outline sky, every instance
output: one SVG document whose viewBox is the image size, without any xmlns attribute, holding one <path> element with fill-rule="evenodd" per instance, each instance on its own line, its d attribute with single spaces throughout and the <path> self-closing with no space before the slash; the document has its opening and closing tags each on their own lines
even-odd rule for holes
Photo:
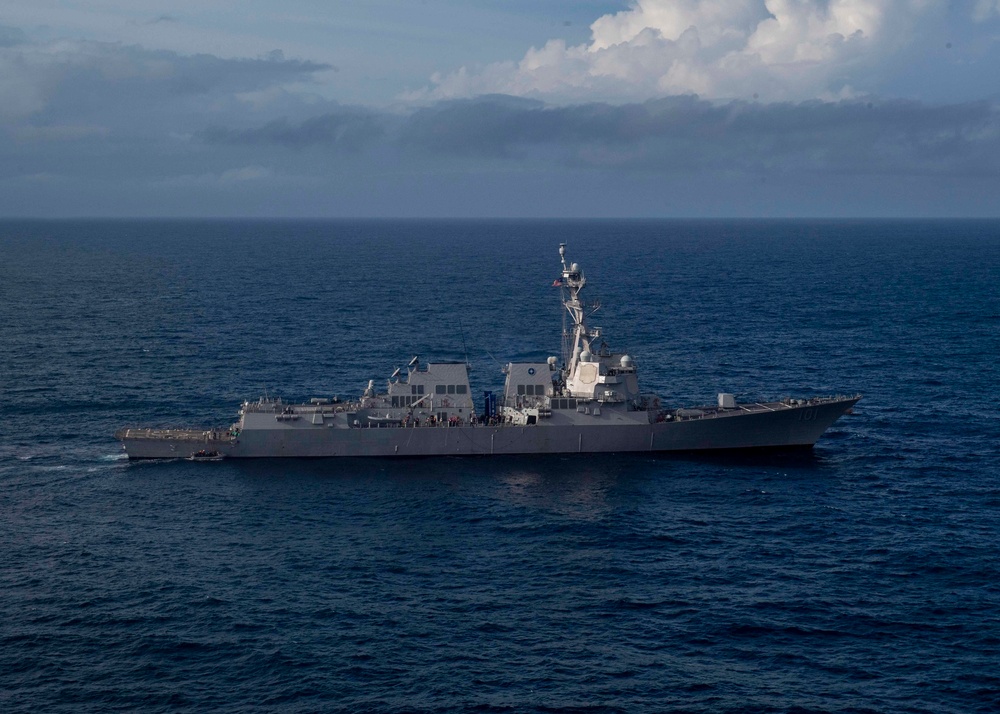
<svg viewBox="0 0 1000 714">
<path fill-rule="evenodd" d="M 367 0 L 283 0 L 282 4 L 260 0 L 5 0 L 0 7 L 0 217 L 995 217 L 1000 215 L 1000 0 Z"/>
</svg>

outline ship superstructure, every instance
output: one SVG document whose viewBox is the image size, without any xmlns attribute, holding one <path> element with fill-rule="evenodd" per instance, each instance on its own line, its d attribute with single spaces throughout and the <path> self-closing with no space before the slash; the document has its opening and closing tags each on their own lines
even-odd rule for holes
<svg viewBox="0 0 1000 714">
<path fill-rule="evenodd" d="M 480 411 L 474 404 L 467 363 L 410 361 L 405 369 L 396 369 L 381 392 L 371 379 L 359 398 L 346 402 L 321 397 L 297 404 L 267 397 L 242 403 L 237 421 L 227 428 L 206 429 L 124 428 L 115 433 L 130 458 L 187 458 L 200 453 L 214 453 L 221 458 L 410 456 L 640 452 L 811 447 L 826 429 L 859 400 L 861 395 L 794 399 L 772 402 L 737 403 L 732 394 L 719 394 L 714 405 L 689 408 L 666 408 L 658 395 L 641 393 L 634 358 L 608 348 L 600 329 L 587 326 L 586 305 L 580 297 L 587 281 L 579 264 L 567 262 L 564 243 L 559 248 L 562 270 L 559 281 L 568 322 L 564 328 L 562 364 L 554 355 L 543 362 L 507 363 L 503 393 L 484 392 Z"/>
</svg>

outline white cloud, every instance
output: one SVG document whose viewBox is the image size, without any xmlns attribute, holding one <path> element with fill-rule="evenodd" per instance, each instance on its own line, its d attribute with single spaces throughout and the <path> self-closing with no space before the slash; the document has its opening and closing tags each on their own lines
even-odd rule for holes
<svg viewBox="0 0 1000 714">
<path fill-rule="evenodd" d="M 638 99 L 669 94 L 693 93 L 712 98 L 756 97 L 773 100 L 844 97 L 877 89 L 869 84 L 872 70 L 908 42 L 914 25 L 929 9 L 940 9 L 942 0 L 634 0 L 629 10 L 601 17 L 591 25 L 590 44 L 571 46 L 553 39 L 540 48 L 531 48 L 519 62 L 496 63 L 477 71 L 463 68 L 449 75 L 432 77 L 433 87 L 408 98 L 448 98 L 497 93 L 571 100 L 600 97 L 608 99 Z"/>
<path fill-rule="evenodd" d="M 978 22 L 986 21 L 995 15 L 1000 15 L 1000 0 L 976 0 L 975 6 L 973 10 L 973 18 Z"/>
</svg>

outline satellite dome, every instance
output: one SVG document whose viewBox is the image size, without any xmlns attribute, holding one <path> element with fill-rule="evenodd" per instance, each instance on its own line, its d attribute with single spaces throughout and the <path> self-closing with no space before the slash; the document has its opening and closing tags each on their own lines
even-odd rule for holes
<svg viewBox="0 0 1000 714">
<path fill-rule="evenodd" d="M 631 368 L 634 364 L 632 359 L 628 354 L 621 356 L 620 363 L 622 368 Z"/>
<path fill-rule="evenodd" d="M 580 356 L 580 362 L 592 362 L 592 353 L 588 350 L 585 349 Z"/>
</svg>

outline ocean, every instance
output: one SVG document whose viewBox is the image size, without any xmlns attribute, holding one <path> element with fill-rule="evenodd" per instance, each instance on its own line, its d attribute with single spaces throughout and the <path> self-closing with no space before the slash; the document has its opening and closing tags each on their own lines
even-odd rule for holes
<svg viewBox="0 0 1000 714">
<path fill-rule="evenodd" d="M 182 221 L 7 221 L 0 222 L 0 704 L 2 712 L 996 712 L 1000 705 L 1000 221 Z M 587 293 L 603 305 L 590 321 L 636 360 L 643 388 L 680 407 L 710 402 L 722 391 L 756 399 L 861 392 L 865 398 L 806 454 L 542 457 L 129 463 L 111 434 L 123 425 L 229 425 L 243 399 L 359 395 L 370 378 L 379 383 L 412 358 L 471 361 L 474 394 L 502 385 L 501 363 L 559 355 L 562 315 L 557 288 L 559 242 L 588 275 Z"/>
</svg>

